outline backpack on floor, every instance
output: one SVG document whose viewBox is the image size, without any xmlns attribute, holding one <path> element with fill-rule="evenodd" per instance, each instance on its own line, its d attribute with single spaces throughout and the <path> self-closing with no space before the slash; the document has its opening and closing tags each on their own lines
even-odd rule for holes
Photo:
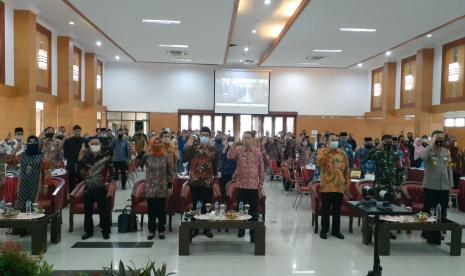
<svg viewBox="0 0 465 276">
<path fill-rule="evenodd" d="M 122 215 L 121 213 L 118 217 L 118 232 L 121 233 L 133 232 L 137 231 L 137 216 L 134 214 L 128 213 L 128 209 L 131 207 L 128 204 L 124 209 Z"/>
</svg>

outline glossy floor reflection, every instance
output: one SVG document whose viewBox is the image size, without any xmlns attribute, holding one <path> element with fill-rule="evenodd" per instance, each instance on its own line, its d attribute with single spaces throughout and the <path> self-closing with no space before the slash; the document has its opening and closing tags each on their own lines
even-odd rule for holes
<svg viewBox="0 0 465 276">
<path fill-rule="evenodd" d="M 204 237 L 197 237 L 191 246 L 191 256 L 179 257 L 177 229 L 180 219 L 180 215 L 174 216 L 174 231 L 167 234 L 167 240 L 155 239 L 152 248 L 70 248 L 77 242 L 81 242 L 80 237 L 83 233 L 83 216 L 75 215 L 74 232 L 68 234 L 68 211 L 64 210 L 63 217 L 62 242 L 57 245 L 49 244 L 45 257 L 57 270 L 88 270 L 97 269 L 117 262 L 121 259 L 127 262 L 132 261 L 138 266 L 144 266 L 148 260 L 167 263 L 169 271 L 173 271 L 182 276 L 207 276 L 258 275 L 275 276 L 298 275 L 365 275 L 371 268 L 373 261 L 373 247 L 362 245 L 360 228 L 355 225 L 353 234 L 348 234 L 348 219 L 342 218 L 341 227 L 346 239 L 341 241 L 331 237 L 327 240 L 322 240 L 313 232 L 308 204 L 304 200 L 297 212 L 291 208 L 296 193 L 283 193 L 279 182 L 266 183 L 267 198 L 266 245 L 266 256 L 253 256 L 253 246 L 245 240 L 238 239 L 235 231 L 228 233 L 214 233 L 215 237 L 211 240 Z M 416 232 L 410 235 L 400 233 L 397 240 L 391 243 L 391 256 L 381 257 L 384 275 L 454 275 L 465 270 L 465 248 L 460 257 L 449 257 L 449 247 L 444 243 L 439 247 L 427 245 L 420 237 L 420 233 Z M 143 230 L 136 233 L 121 234 L 117 233 L 117 228 L 113 225 L 110 242 L 147 242 L 147 225 Z M 0 229 L 0 239 L 4 241 L 12 239 L 20 242 L 25 248 L 29 248 L 29 239 L 8 235 L 5 229 Z M 118 190 L 115 209 L 124 207 L 130 197 L 130 189 L 125 191 Z M 449 217 L 465 225 L 465 214 L 450 210 Z M 95 236 L 85 242 L 105 242 L 96 228 Z M 113 213 L 113 221 L 116 222 L 118 213 Z M 448 233 L 446 241 L 451 240 Z"/>
</svg>

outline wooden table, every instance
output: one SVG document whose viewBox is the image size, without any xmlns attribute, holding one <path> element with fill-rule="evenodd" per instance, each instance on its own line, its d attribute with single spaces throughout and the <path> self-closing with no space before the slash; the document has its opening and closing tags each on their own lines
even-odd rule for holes
<svg viewBox="0 0 465 276">
<path fill-rule="evenodd" d="M 265 226 L 263 221 L 236 221 L 232 220 L 216 221 L 185 221 L 183 220 L 179 228 L 179 255 L 184 256 L 189 255 L 190 247 L 190 230 L 195 229 L 255 229 L 255 255 L 265 255 Z"/>
<path fill-rule="evenodd" d="M 444 219 L 440 224 L 436 223 L 429 223 L 407 222 L 393 222 L 381 221 L 379 228 L 379 254 L 385 256 L 390 255 L 390 231 L 393 230 L 421 231 L 451 231 L 450 256 L 461 256 L 462 231 L 461 226 L 457 223 L 448 219 Z"/>
<path fill-rule="evenodd" d="M 51 242 L 54 244 L 58 244 L 61 240 L 61 214 L 57 211 L 53 211 L 55 212 L 46 213 L 44 217 L 39 218 L 35 219 L 8 219 L 1 217 L 0 220 L 0 228 L 13 228 L 26 229 L 30 230 L 31 234 L 31 250 L 33 255 L 39 255 L 45 253 L 47 250 L 47 225 L 51 223 Z"/>
</svg>

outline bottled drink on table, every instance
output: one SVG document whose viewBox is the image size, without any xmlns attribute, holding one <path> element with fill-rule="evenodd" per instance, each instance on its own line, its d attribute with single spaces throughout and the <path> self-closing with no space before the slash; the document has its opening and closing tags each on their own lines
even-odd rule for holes
<svg viewBox="0 0 465 276">
<path fill-rule="evenodd" d="M 216 201 L 214 207 L 215 215 L 218 216 L 220 212 L 220 205 L 218 201 Z"/>
<path fill-rule="evenodd" d="M 0 213 L 4 213 L 6 210 L 6 206 L 5 201 L 3 198 L 0 202 Z"/>
<path fill-rule="evenodd" d="M 440 204 L 438 203 L 436 207 L 436 211 L 437 223 L 441 223 L 442 212 L 442 208 Z"/>
<path fill-rule="evenodd" d="M 201 213 L 202 203 L 199 201 L 197 201 L 196 208 L 196 213 L 197 215 L 201 215 Z"/>
<path fill-rule="evenodd" d="M 239 206 L 239 214 L 240 216 L 244 214 L 244 205 L 243 201 L 240 201 Z"/>
<path fill-rule="evenodd" d="M 32 213 L 32 203 L 29 199 L 27 202 L 26 200 L 26 213 L 28 214 Z"/>
</svg>

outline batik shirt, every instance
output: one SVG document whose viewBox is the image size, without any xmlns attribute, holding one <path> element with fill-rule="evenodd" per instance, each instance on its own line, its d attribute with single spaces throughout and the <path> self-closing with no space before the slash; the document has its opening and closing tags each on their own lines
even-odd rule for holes
<svg viewBox="0 0 465 276">
<path fill-rule="evenodd" d="M 162 156 L 158 157 L 146 153 L 142 158 L 144 163 L 146 164 L 146 175 L 144 187 L 144 198 L 168 198 L 170 191 L 168 187 L 169 183 L 173 184 L 175 175 L 173 166 L 172 157 L 170 154 L 166 153 Z"/>
<path fill-rule="evenodd" d="M 325 148 L 318 151 L 316 163 L 319 167 L 321 172 L 320 187 L 320 192 L 330 192 L 345 193 L 349 189 L 350 185 L 350 172 L 348 159 L 346 154 L 342 149 L 338 149 L 337 148 L 335 152 L 328 148 Z"/>
<path fill-rule="evenodd" d="M 383 150 L 376 150 L 372 151 L 369 151 L 366 156 L 366 160 L 374 160 L 376 163 L 374 186 L 376 190 L 381 191 L 379 190 L 393 191 L 395 187 L 398 187 L 400 183 L 398 183 L 397 176 L 397 158 L 392 150 L 387 151 Z"/>
<path fill-rule="evenodd" d="M 190 146 L 186 146 L 183 155 L 183 162 L 190 162 L 190 172 L 189 185 L 192 187 L 201 187 L 212 188 L 218 169 L 218 165 L 215 148 L 210 145 L 204 145 L 197 144 Z"/>
<path fill-rule="evenodd" d="M 365 157 L 367 157 L 368 152 L 375 151 L 374 147 L 369 149 L 365 148 L 361 148 L 355 152 L 355 159 L 359 159 L 360 160 L 361 168 L 360 168 L 364 175 L 370 173 L 374 173 L 376 169 L 376 161 L 374 160 L 369 160 Z"/>
<path fill-rule="evenodd" d="M 352 146 L 352 145 L 347 142 L 345 143 L 340 143 L 339 147 L 345 152 L 348 158 L 349 162 L 349 168 L 352 168 L 353 166 L 354 156 L 354 152 Z"/>
<path fill-rule="evenodd" d="M 60 145 L 61 141 L 55 138 L 51 138 L 53 139 L 43 139 L 41 142 L 41 148 L 42 152 L 45 156 L 45 158 L 49 161 L 51 165 L 51 170 L 56 169 L 59 167 L 63 160 L 63 152 L 60 147 Z"/>
</svg>

